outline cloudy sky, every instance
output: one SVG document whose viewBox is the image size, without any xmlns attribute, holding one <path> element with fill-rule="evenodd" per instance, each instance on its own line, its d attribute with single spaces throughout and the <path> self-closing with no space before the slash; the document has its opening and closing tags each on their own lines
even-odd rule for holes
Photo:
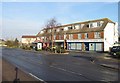
<svg viewBox="0 0 120 83">
<path fill-rule="evenodd" d="M 20 39 L 22 35 L 35 35 L 41 30 L 48 19 L 55 17 L 58 21 L 59 23 L 63 24 L 67 24 L 71 23 L 84 21 L 89 20 L 104 18 L 108 18 L 115 22 L 118 22 L 118 3 L 116 2 L 38 2 L 35 0 L 36 2 L 31 2 L 32 0 L 28 2 L 23 2 L 22 0 L 18 0 L 20 2 L 15 2 L 16 0 L 11 0 L 11 2 L 6 0 L 4 2 L 0 3 L 0 11 L 2 12 L 0 16 L 0 20 L 2 24 L 0 24 L 0 26 L 2 30 L 2 38 L 7 39 L 16 38 L 16 37 Z"/>
</svg>

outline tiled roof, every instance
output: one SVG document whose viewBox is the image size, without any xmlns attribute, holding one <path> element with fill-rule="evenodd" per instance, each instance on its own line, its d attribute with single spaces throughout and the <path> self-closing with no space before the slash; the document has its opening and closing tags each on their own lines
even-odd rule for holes
<svg viewBox="0 0 120 83">
<path fill-rule="evenodd" d="M 83 22 L 79 22 L 70 24 L 62 25 L 54 28 L 57 28 L 55 29 L 59 28 L 63 28 L 63 27 L 75 25 L 80 24 L 86 24 L 82 27 L 84 28 L 79 29 L 75 29 L 77 30 L 73 29 L 65 31 L 56 32 L 53 34 L 60 34 L 67 33 L 65 34 L 69 33 L 67 34 L 72 33 L 79 33 L 92 32 L 99 31 L 103 31 L 108 22 L 110 23 L 114 23 L 114 22 L 107 18 L 103 18 L 103 19 L 92 20 Z M 104 21 L 103 25 L 99 27 L 91 28 L 86 27 L 87 24 L 91 22 L 97 22 L 98 21 Z M 44 36 L 52 34 L 53 33 L 48 33 L 46 32 L 42 34 L 38 33 L 37 36 Z M 49 29 L 45 29 L 43 30 L 47 30 Z"/>
<path fill-rule="evenodd" d="M 30 35 L 23 35 L 22 38 L 36 38 L 36 36 Z"/>
<path fill-rule="evenodd" d="M 34 43 L 42 42 L 44 40 L 35 40 Z"/>
<path fill-rule="evenodd" d="M 74 30 L 69 30 L 65 33 L 81 33 L 92 32 L 103 31 L 108 22 L 106 20 L 101 27 L 92 28 L 84 27 L 82 29 Z"/>
</svg>

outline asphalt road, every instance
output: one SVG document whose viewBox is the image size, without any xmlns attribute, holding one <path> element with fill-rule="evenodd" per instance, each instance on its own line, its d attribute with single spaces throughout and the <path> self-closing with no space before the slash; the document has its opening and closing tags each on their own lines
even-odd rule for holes
<svg viewBox="0 0 120 83">
<path fill-rule="evenodd" d="M 38 79 L 40 80 L 49 81 L 118 81 L 118 71 L 109 69 L 108 68 L 104 68 L 96 64 L 92 63 L 88 60 L 83 58 L 78 58 L 67 55 L 44 55 L 40 53 L 36 53 L 28 51 L 25 51 L 21 49 L 15 49 L 3 48 L 2 53 L 3 59 L 5 59 L 16 66 L 21 69 L 27 73 L 31 74 L 32 75 Z"/>
</svg>

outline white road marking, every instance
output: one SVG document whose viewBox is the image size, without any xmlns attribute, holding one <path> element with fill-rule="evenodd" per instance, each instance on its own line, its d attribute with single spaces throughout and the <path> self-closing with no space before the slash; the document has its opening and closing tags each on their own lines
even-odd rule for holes
<svg viewBox="0 0 120 83">
<path fill-rule="evenodd" d="M 83 74 L 81 74 L 71 71 L 61 68 L 60 68 L 53 66 L 49 66 L 60 70 L 61 70 L 71 73 L 76 74 L 81 76 Z"/>
<path fill-rule="evenodd" d="M 45 81 L 41 79 L 31 73 L 28 74 L 39 80 L 44 82 Z"/>
</svg>

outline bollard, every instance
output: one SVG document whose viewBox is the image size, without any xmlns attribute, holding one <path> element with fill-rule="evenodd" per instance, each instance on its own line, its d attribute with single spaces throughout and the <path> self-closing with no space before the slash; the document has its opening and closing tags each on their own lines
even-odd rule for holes
<svg viewBox="0 0 120 83">
<path fill-rule="evenodd" d="M 20 83 L 20 79 L 18 79 L 17 75 L 18 77 L 18 68 L 16 66 L 15 70 L 16 72 L 15 81 L 14 79 L 13 83 Z"/>
</svg>

